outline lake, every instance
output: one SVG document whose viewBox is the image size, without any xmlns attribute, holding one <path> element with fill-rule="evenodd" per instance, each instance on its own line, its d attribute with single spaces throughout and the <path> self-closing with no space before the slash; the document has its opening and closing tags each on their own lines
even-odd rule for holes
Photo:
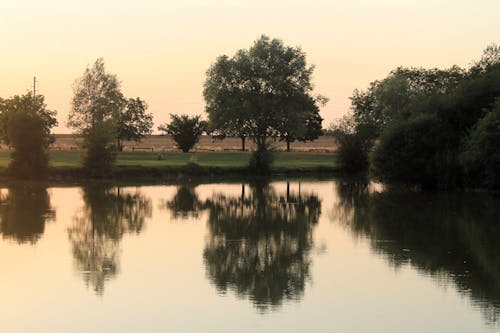
<svg viewBox="0 0 500 333">
<path fill-rule="evenodd" d="M 70 186 L 17 183 L 2 186 L 0 193 L 0 332 L 343 332 L 500 332 L 500 196 L 486 193 L 422 193 L 347 180 L 277 180 L 272 182 L 120 186 L 98 183 L 82 186 Z"/>
</svg>

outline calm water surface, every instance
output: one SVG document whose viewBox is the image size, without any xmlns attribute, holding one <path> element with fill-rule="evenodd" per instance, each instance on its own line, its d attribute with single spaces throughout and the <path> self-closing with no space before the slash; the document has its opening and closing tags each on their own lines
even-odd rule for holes
<svg viewBox="0 0 500 333">
<path fill-rule="evenodd" d="M 99 184 L 77 187 L 47 187 L 35 184 L 5 185 L 0 192 L 0 332 L 396 332 L 500 332 L 500 196 L 475 193 L 452 193 L 426 194 L 384 189 L 378 186 L 346 181 L 282 181 L 267 183 L 191 184 L 121 187 Z"/>
</svg>

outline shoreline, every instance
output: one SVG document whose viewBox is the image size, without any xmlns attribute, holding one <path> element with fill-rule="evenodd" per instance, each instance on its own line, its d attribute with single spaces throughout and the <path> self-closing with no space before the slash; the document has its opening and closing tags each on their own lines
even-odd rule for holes
<svg viewBox="0 0 500 333">
<path fill-rule="evenodd" d="M 244 180 L 248 181 L 261 179 L 306 178 L 328 178 L 336 176 L 341 176 L 344 174 L 338 167 L 327 167 L 323 166 L 304 168 L 300 169 L 294 168 L 273 168 L 269 174 L 261 174 L 252 172 L 246 168 L 232 167 L 210 167 L 188 164 L 189 165 L 177 166 L 151 167 L 143 166 L 117 166 L 110 175 L 103 177 L 90 177 L 82 167 L 49 167 L 49 171 L 47 177 L 42 179 L 21 179 L 9 176 L 5 169 L 0 171 L 0 183 L 17 182 L 36 182 L 59 183 L 68 183 L 75 184 L 86 182 L 122 182 L 124 181 L 154 183 L 176 182 L 181 181 L 189 182 L 238 181 Z"/>
</svg>

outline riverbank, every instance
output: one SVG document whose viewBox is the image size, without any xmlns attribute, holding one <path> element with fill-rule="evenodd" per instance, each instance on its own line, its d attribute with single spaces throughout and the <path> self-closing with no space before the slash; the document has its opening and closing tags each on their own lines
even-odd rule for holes
<svg viewBox="0 0 500 333">
<path fill-rule="evenodd" d="M 248 160 L 250 156 L 250 152 L 198 152 L 192 153 L 170 152 L 161 153 L 141 152 L 122 152 L 117 155 L 116 166 L 112 177 L 116 179 L 173 179 L 195 177 L 223 178 L 246 177 L 254 176 L 247 169 Z M 276 159 L 271 172 L 272 176 L 286 175 L 291 176 L 314 175 L 329 175 L 338 173 L 339 169 L 335 153 L 301 152 L 276 152 Z M 70 180 L 87 178 L 81 163 L 83 151 L 50 151 L 50 159 L 49 180 Z M 0 154 L 0 177 L 7 178 L 6 170 L 10 160 L 10 152 L 3 150 Z"/>
</svg>

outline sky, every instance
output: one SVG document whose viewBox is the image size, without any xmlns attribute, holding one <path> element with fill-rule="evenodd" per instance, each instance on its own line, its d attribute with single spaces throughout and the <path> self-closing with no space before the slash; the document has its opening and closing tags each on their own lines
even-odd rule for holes
<svg viewBox="0 0 500 333">
<path fill-rule="evenodd" d="M 286 45 L 300 46 L 307 55 L 307 62 L 316 66 L 313 78 L 315 93 L 327 96 L 331 101 L 320 110 L 326 125 L 347 113 L 350 106 L 349 97 L 356 88 L 365 89 L 371 81 L 384 77 L 397 66 L 432 67 L 468 66 L 481 56 L 482 50 L 490 43 L 500 43 L 500 0 L 267 0 L 185 0 L 181 1 L 153 0 L 0 0 L 0 97 L 5 98 L 32 90 L 33 76 L 37 76 L 39 92 L 44 95 L 48 107 L 58 112 L 59 125 L 53 132 L 72 133 L 66 124 L 73 93 L 73 84 L 97 58 L 103 57 L 109 72 L 117 75 L 122 84 L 122 90 L 127 97 L 140 97 L 145 100 L 154 116 L 155 127 L 169 120 L 169 113 L 204 114 L 203 86 L 206 70 L 222 54 L 233 55 L 237 50 L 250 47 L 261 34 L 282 39 Z"/>
</svg>

